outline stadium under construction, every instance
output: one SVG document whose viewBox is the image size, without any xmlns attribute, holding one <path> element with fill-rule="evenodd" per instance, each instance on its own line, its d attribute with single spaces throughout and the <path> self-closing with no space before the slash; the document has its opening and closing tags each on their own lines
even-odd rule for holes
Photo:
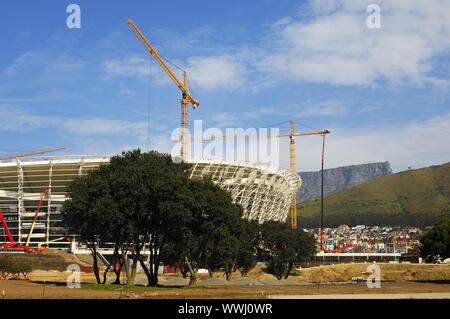
<svg viewBox="0 0 450 319">
<path fill-rule="evenodd" d="M 83 246 L 74 241 L 57 240 L 65 236 L 70 236 L 60 224 L 61 218 L 60 208 L 66 198 L 66 185 L 76 176 L 86 175 L 89 171 L 109 162 L 109 156 L 47 156 L 45 157 L 30 157 L 16 158 L 8 162 L 0 162 L 0 207 L 13 239 L 17 243 L 25 243 L 29 238 L 29 247 L 34 248 L 39 246 L 62 249 L 76 253 L 83 251 Z M 205 159 L 187 159 L 193 165 L 189 176 L 195 179 L 209 175 L 215 183 L 230 193 L 234 202 L 240 204 L 244 210 L 244 217 L 262 222 L 269 220 L 285 221 L 288 216 L 292 198 L 301 185 L 301 178 L 296 174 L 291 173 L 289 169 L 261 163 Z"/>
</svg>

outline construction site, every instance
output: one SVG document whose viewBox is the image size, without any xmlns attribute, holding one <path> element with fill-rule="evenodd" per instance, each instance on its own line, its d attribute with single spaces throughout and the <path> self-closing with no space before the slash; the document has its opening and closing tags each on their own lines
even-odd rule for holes
<svg viewBox="0 0 450 319">
<path fill-rule="evenodd" d="M 56 148 L 0 157 L 0 206 L 5 243 L 0 247 L 4 251 L 14 251 L 43 250 L 47 247 L 61 249 L 74 253 L 89 253 L 76 239 L 76 234 L 69 234 L 59 225 L 61 221 L 60 208 L 66 197 L 66 185 L 76 176 L 81 176 L 109 161 L 110 156 L 103 155 L 33 156 L 65 149 L 65 146 Z M 301 177 L 296 173 L 295 160 L 295 136 L 321 135 L 325 146 L 325 135 L 331 132 L 328 130 L 306 133 L 296 133 L 293 121 L 291 121 L 291 131 L 287 133 L 260 135 L 224 136 L 212 140 L 270 138 L 290 137 L 290 168 L 286 168 L 263 163 L 243 161 L 234 161 L 217 158 L 191 158 L 188 153 L 190 144 L 198 140 L 189 138 L 188 115 L 190 105 L 195 110 L 200 104 L 190 95 L 187 85 L 187 75 L 185 71 L 183 81 L 179 80 L 163 58 L 155 50 L 131 19 L 126 23 L 148 52 L 161 67 L 167 75 L 181 91 L 181 137 L 174 142 L 180 142 L 180 157 L 184 161 L 193 165 L 189 176 L 194 179 L 201 179 L 207 175 L 218 185 L 230 193 L 234 202 L 240 204 L 244 210 L 244 217 L 262 223 L 269 220 L 285 222 L 290 217 L 292 228 L 297 228 L 296 203 L 296 192 L 301 186 Z M 102 252 L 107 254 L 109 249 L 105 248 Z M 322 154 L 322 168 L 324 159 Z M 206 141 L 213 139 L 200 139 Z"/>
<path fill-rule="evenodd" d="M 19 260 L 23 258 L 36 263 L 37 267 L 20 281 L 0 281 L 0 287 L 6 291 L 6 298 L 34 298 L 40 294 L 47 281 L 47 289 L 41 298 L 212 298 L 286 298 L 290 296 L 308 296 L 346 294 L 381 294 L 404 292 L 422 294 L 426 297 L 449 298 L 448 285 L 450 270 L 448 265 L 417 265 L 400 259 L 401 254 L 377 254 L 372 252 L 349 254 L 339 250 L 328 253 L 324 252 L 322 231 L 317 254 L 310 264 L 297 267 L 290 278 L 280 281 L 265 271 L 265 264 L 259 263 L 244 279 L 235 274 L 231 281 L 224 280 L 225 276 L 220 271 L 212 276 L 203 273 L 197 286 L 189 290 L 180 288 L 188 285 L 189 281 L 178 273 L 167 268 L 159 274 L 159 287 L 146 287 L 147 278 L 141 273 L 137 275 L 135 291 L 132 287 L 127 291 L 85 289 L 75 292 L 62 291 L 62 286 L 70 275 L 64 268 L 71 264 L 79 264 L 83 270 L 81 276 L 83 284 L 93 283 L 91 251 L 77 239 L 77 234 L 69 233 L 61 224 L 61 207 L 67 196 L 67 184 L 78 176 L 86 176 L 90 171 L 110 162 L 111 155 L 59 155 L 48 154 L 65 148 L 54 148 L 0 157 L 0 210 L 1 230 L 0 257 L 7 255 Z M 186 71 L 181 81 L 137 27 L 131 19 L 125 22 L 144 47 L 174 84 L 179 88 L 181 95 L 181 136 L 176 142 L 180 143 L 180 158 L 174 160 L 181 160 L 192 165 L 188 174 L 191 179 L 202 179 L 208 175 L 215 184 L 230 193 L 234 203 L 238 204 L 243 208 L 244 218 L 257 221 L 261 224 L 268 221 L 288 222 L 293 230 L 298 228 L 296 193 L 302 185 L 302 181 L 296 170 L 295 137 L 321 136 L 322 162 L 322 189 L 321 230 L 323 230 L 323 173 L 325 158 L 325 137 L 332 132 L 327 130 L 304 133 L 296 132 L 293 120 L 289 132 L 271 135 L 224 136 L 220 138 L 202 138 L 201 141 L 273 138 L 289 137 L 289 155 L 290 168 L 257 162 L 235 161 L 219 158 L 192 158 L 189 153 L 190 144 L 199 140 L 189 138 L 189 110 L 199 108 L 201 103 L 192 97 L 188 89 Z M 366 281 L 370 274 L 366 271 L 368 264 L 379 264 L 382 268 L 382 289 L 375 291 L 367 288 Z M 109 268 L 107 256 L 113 253 L 111 246 L 105 245 L 97 249 L 102 261 L 101 269 Z M 110 276 L 106 282 L 112 286 L 114 277 Z M 49 258 L 54 264 L 43 262 L 41 258 Z"/>
</svg>

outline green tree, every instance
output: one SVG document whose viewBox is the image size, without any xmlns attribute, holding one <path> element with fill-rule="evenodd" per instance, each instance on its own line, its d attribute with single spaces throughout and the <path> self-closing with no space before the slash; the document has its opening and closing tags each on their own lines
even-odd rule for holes
<svg viewBox="0 0 450 319">
<path fill-rule="evenodd" d="M 135 190 L 127 197 L 132 197 L 135 201 L 139 201 L 140 205 L 132 215 L 135 222 L 136 235 L 134 242 L 140 241 L 141 245 L 145 243 L 150 255 L 148 266 L 140 255 L 140 250 L 136 250 L 137 260 L 139 260 L 149 280 L 149 285 L 156 285 L 158 270 L 161 260 L 160 256 L 165 246 L 164 244 L 172 238 L 177 238 L 181 226 L 182 216 L 189 214 L 189 204 L 192 199 L 191 193 L 189 187 L 190 180 L 187 173 L 191 165 L 184 163 L 174 163 L 170 155 L 164 155 L 154 152 L 150 152 L 142 156 L 138 163 L 137 167 L 133 168 L 138 179 L 135 183 L 143 185 Z"/>
<path fill-rule="evenodd" d="M 24 263 L 13 263 L 13 265 L 11 269 L 11 273 L 13 277 L 13 279 L 17 279 L 20 275 L 23 275 L 26 280 L 27 275 L 32 271 L 32 267 L 30 264 Z"/>
<path fill-rule="evenodd" d="M 239 255 L 241 230 L 239 226 L 242 218 L 238 216 L 235 217 L 235 226 L 230 223 L 219 228 L 215 230 L 206 253 L 206 264 L 210 270 L 210 273 L 223 267 L 227 281 L 231 279 L 231 274 L 235 269 Z"/>
<path fill-rule="evenodd" d="M 275 276 L 279 280 L 283 278 L 287 279 L 292 270 L 294 263 L 306 261 L 314 255 L 315 251 L 315 242 L 313 237 L 300 229 L 292 229 L 288 224 L 274 221 L 267 221 L 261 225 L 261 246 L 259 250 L 260 255 L 267 263 L 267 271 Z"/>
<path fill-rule="evenodd" d="M 92 170 L 86 175 L 74 178 L 67 186 L 67 191 L 69 199 L 64 202 L 61 211 L 63 220 L 62 223 L 70 234 L 76 234 L 78 239 L 86 244 L 91 251 L 93 259 L 94 272 L 97 282 L 100 283 L 100 279 L 98 267 L 97 253 L 98 247 L 111 231 L 111 227 L 116 224 L 115 221 L 120 215 L 117 206 L 111 193 L 109 177 L 111 173 L 109 165 L 101 165 L 99 168 Z"/>
<path fill-rule="evenodd" d="M 175 267 L 179 267 L 183 278 L 187 278 L 188 271 L 186 263 L 183 254 L 182 255 L 183 250 L 180 244 L 177 240 L 169 240 L 165 242 L 165 243 L 161 251 L 160 256 L 161 261 L 166 265 L 174 266 Z"/>
<path fill-rule="evenodd" d="M 242 217 L 242 208 L 240 213 L 227 216 L 229 217 L 220 224 L 217 224 L 205 253 L 205 264 L 209 271 L 211 276 L 215 270 L 223 269 L 227 280 L 231 280 L 232 273 L 239 269 L 244 276 L 256 263 L 255 249 L 258 245 L 259 236 L 258 223 Z"/>
<path fill-rule="evenodd" d="M 242 259 L 251 255 L 252 257 L 257 244 L 256 239 L 258 230 L 256 221 L 249 221 L 248 219 L 242 218 L 243 210 L 239 207 L 240 211 L 235 214 L 231 214 L 221 225 L 217 225 L 216 231 L 214 232 L 209 249 L 210 254 L 207 263 L 210 269 L 215 269 L 223 268 L 227 280 L 230 280 L 233 272 L 236 271 L 239 265 L 244 265 L 245 261 Z"/>
<path fill-rule="evenodd" d="M 422 235 L 420 239 L 420 256 L 425 259 L 426 262 L 435 262 L 441 259 L 445 259 L 450 257 L 450 218 L 443 218 L 438 222 L 429 230 Z"/>
<path fill-rule="evenodd" d="M 233 239 L 230 233 L 233 222 L 239 221 L 242 216 L 242 209 L 239 205 L 233 204 L 231 195 L 227 192 L 216 185 L 207 177 L 202 180 L 192 180 L 189 184 L 191 192 L 191 197 L 189 203 L 190 207 L 188 211 L 178 223 L 183 226 L 175 240 L 179 244 L 180 253 L 186 264 L 190 277 L 190 286 L 194 285 L 196 281 L 198 269 L 206 266 L 210 257 L 218 255 L 213 253 L 221 248 L 222 252 L 224 247 L 220 241 L 223 240 L 232 241 Z"/>
<path fill-rule="evenodd" d="M 257 261 L 256 256 L 257 249 L 259 245 L 259 223 L 254 220 L 249 220 L 245 219 L 246 222 L 243 225 L 243 231 L 240 238 L 240 242 L 236 267 L 240 272 L 242 277 L 246 276 L 251 269 L 255 266 Z"/>
<path fill-rule="evenodd" d="M 87 243 L 92 252 L 94 259 L 94 269 L 96 269 L 96 251 L 99 244 L 107 242 L 115 245 L 115 261 L 120 260 L 121 264 L 120 271 L 125 271 L 127 278 L 127 284 L 132 285 L 136 274 L 137 264 L 141 263 L 151 285 L 156 285 L 158 269 L 160 260 L 159 255 L 166 239 L 176 233 L 180 216 L 187 212 L 186 205 L 190 198 L 188 185 L 190 181 L 186 173 L 189 167 L 186 163 L 174 163 L 170 155 L 156 152 L 143 153 L 138 149 L 112 157 L 109 163 L 102 165 L 97 169 L 92 170 L 85 176 L 76 178 L 69 184 L 68 189 L 69 200 L 65 201 L 62 211 L 63 221 L 72 233 L 77 234 L 79 238 Z M 146 264 L 142 255 L 145 247 L 150 253 L 150 263 Z M 100 282 L 97 269 L 96 273 L 97 281 Z M 121 276 L 119 271 L 116 276 Z M 130 266 L 129 260 L 133 261 Z"/>
<path fill-rule="evenodd" d="M 0 276 L 5 280 L 6 280 L 8 276 L 12 275 L 13 269 L 14 266 L 12 261 L 8 258 L 0 258 Z"/>
</svg>

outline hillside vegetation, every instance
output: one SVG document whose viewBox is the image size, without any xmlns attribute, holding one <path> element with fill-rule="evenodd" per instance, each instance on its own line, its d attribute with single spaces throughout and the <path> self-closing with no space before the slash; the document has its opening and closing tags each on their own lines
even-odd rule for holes
<svg viewBox="0 0 450 319">
<path fill-rule="evenodd" d="M 405 171 L 387 176 L 359 185 L 324 198 L 324 226 L 329 227 L 335 227 L 341 224 L 353 225 L 357 224 L 374 225 L 405 225 L 426 226 L 433 225 L 436 221 L 445 216 L 450 217 L 450 163 L 419 169 Z M 305 202 L 297 205 L 298 224 L 302 227 L 318 227 L 320 223 L 320 199 L 313 201 Z"/>
</svg>

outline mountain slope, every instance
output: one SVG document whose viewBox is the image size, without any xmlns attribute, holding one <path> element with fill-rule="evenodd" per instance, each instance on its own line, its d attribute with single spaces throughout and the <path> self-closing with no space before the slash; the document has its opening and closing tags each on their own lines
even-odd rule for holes
<svg viewBox="0 0 450 319">
<path fill-rule="evenodd" d="M 394 225 L 415 225 L 420 226 L 431 225 L 443 216 L 450 216 L 450 163 L 414 170 L 406 171 L 390 175 L 347 189 L 324 198 L 324 227 L 334 227 L 340 224 Z M 302 203 L 297 205 L 298 224 L 302 227 L 319 227 L 320 199 Z"/>
</svg>

